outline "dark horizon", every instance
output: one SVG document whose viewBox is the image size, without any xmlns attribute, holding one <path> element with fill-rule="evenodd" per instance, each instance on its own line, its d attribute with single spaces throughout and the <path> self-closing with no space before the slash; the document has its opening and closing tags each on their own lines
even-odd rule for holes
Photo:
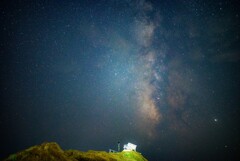
<svg viewBox="0 0 240 161">
<path fill-rule="evenodd" d="M 0 49 L 0 78 L 1 82 L 0 95 L 0 129 L 1 133 L 0 146 L 0 159 L 34 145 L 40 144 L 44 142 L 57 142 L 63 149 L 94 150 L 100 150 L 117 149 L 117 142 L 121 141 L 121 146 L 129 142 L 136 144 L 139 152 L 150 161 L 209 160 L 239 160 L 240 138 L 239 116 L 240 112 L 240 19 L 240 6 L 238 0 L 205 0 L 201 1 L 193 0 L 186 1 L 144 0 L 58 1 L 26 1 L 0 1 L 0 30 L 1 34 Z"/>
</svg>

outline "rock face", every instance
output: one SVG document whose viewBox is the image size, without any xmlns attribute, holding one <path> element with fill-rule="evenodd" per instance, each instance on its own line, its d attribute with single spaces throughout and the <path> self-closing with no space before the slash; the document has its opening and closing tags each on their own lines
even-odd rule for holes
<svg viewBox="0 0 240 161">
<path fill-rule="evenodd" d="M 84 152 L 76 150 L 71 150 L 63 151 L 57 143 L 51 142 L 53 143 L 45 143 L 31 147 L 23 151 L 11 155 L 6 159 L 3 161 L 147 161 L 140 153 L 132 151 L 128 152 L 110 153 L 109 153 L 102 151 L 92 151 Z"/>
</svg>

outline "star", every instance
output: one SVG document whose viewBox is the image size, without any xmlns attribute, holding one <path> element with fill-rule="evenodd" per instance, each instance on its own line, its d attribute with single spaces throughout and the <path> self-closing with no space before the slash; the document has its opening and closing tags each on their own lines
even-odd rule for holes
<svg viewBox="0 0 240 161">
<path fill-rule="evenodd" d="M 240 39 L 240 9 L 238 3 L 233 0 L 222 0 L 218 2 L 213 0 L 194 1 L 140 0 L 105 1 L 60 1 L 54 0 L 49 3 L 38 1 L 25 2 L 12 4 L 7 2 L 1 5 L 0 46 L 1 50 L 0 63 L 0 78 L 1 82 L 0 95 L 0 129 L 4 129 L 1 134 L 0 143 L 5 147 L 0 154 L 1 161 L 17 149 L 22 150 L 28 145 L 54 139 L 63 147 L 84 150 L 104 150 L 117 141 L 136 143 L 148 160 L 170 160 L 174 161 L 183 160 L 208 160 L 212 158 L 216 160 L 224 160 L 227 151 L 228 160 L 234 160 L 235 153 L 240 151 L 239 105 L 240 71 L 236 69 L 240 66 L 240 47 L 238 43 Z M 8 128 L 14 125 L 15 128 Z"/>
</svg>

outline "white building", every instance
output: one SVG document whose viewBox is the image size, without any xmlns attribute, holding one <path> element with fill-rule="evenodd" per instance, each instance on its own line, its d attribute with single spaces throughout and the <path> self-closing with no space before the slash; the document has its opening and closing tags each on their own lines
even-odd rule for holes
<svg viewBox="0 0 240 161">
<path fill-rule="evenodd" d="M 126 144 L 124 144 L 123 149 L 123 151 L 136 151 L 136 149 L 137 145 L 130 143 Z"/>
</svg>

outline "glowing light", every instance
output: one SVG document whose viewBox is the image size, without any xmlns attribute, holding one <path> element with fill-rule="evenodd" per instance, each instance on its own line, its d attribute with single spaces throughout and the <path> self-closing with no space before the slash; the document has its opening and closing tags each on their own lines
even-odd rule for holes
<svg viewBox="0 0 240 161">
<path fill-rule="evenodd" d="M 137 145 L 130 143 L 126 144 L 125 144 L 123 148 L 125 152 L 126 151 L 136 151 L 136 149 Z"/>
</svg>

